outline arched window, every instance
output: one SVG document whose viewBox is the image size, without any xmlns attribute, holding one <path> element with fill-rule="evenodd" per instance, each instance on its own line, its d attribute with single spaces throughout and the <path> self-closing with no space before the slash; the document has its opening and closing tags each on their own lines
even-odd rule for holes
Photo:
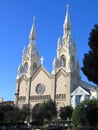
<svg viewBox="0 0 98 130">
<path fill-rule="evenodd" d="M 62 55 L 60 60 L 62 67 L 66 67 L 66 59 L 64 55 Z"/>
<path fill-rule="evenodd" d="M 33 71 L 34 73 L 37 69 L 37 64 L 35 62 L 33 65 Z"/>
<path fill-rule="evenodd" d="M 38 108 L 40 104 L 39 102 L 37 105 L 36 103 L 32 110 L 33 113 L 34 111 L 33 115 Z"/>
<path fill-rule="evenodd" d="M 24 73 L 27 73 L 28 68 L 28 64 L 27 61 L 24 65 Z"/>
</svg>

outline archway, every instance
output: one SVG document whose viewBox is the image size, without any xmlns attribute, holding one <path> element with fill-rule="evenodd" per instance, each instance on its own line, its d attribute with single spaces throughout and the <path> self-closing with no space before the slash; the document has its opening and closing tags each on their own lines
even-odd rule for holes
<svg viewBox="0 0 98 130">
<path fill-rule="evenodd" d="M 27 61 L 24 65 L 24 72 L 27 73 L 28 69 L 28 65 Z"/>
<path fill-rule="evenodd" d="M 35 62 L 33 65 L 33 71 L 34 73 L 37 69 L 37 64 Z"/>
<path fill-rule="evenodd" d="M 64 55 L 62 55 L 60 59 L 60 60 L 62 67 L 66 67 L 66 59 Z"/>
</svg>

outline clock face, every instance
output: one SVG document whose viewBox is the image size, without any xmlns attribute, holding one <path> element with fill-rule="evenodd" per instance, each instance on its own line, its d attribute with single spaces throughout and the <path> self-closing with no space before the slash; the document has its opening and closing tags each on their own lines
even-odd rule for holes
<svg viewBox="0 0 98 130">
<path fill-rule="evenodd" d="M 36 88 L 36 93 L 39 94 L 43 94 L 45 90 L 45 86 L 41 84 L 38 84 Z"/>
</svg>

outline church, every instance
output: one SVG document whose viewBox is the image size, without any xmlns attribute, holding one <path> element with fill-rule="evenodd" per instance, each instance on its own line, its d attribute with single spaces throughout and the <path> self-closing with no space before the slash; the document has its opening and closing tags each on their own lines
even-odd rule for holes
<svg viewBox="0 0 98 130">
<path fill-rule="evenodd" d="M 14 102 L 16 106 L 21 107 L 25 104 L 28 104 L 33 108 L 44 101 L 51 99 L 55 101 L 58 109 L 61 107 L 71 105 L 75 107 L 76 96 L 77 94 L 79 98 L 79 92 L 83 97 L 84 93 L 88 95 L 86 95 L 86 99 L 89 98 L 90 93 L 88 91 L 86 92 L 87 87 L 88 88 L 94 88 L 93 86 L 81 80 L 80 71 L 80 66 L 76 56 L 76 41 L 73 41 L 71 32 L 72 28 L 71 24 L 68 10 L 68 6 L 67 6 L 65 18 L 63 25 L 63 34 L 61 38 L 59 36 L 57 43 L 57 55 L 58 56 L 54 57 L 52 68 L 52 73 L 49 73 L 43 65 L 43 62 L 44 58 L 40 56 L 40 51 L 35 49 L 37 45 L 36 40 L 36 34 L 34 20 L 33 22 L 29 36 L 29 43 L 27 48 L 27 50 L 25 46 L 23 50 L 22 62 L 20 66 L 18 68 L 18 74 L 16 78 L 16 83 L 15 100 Z"/>
</svg>

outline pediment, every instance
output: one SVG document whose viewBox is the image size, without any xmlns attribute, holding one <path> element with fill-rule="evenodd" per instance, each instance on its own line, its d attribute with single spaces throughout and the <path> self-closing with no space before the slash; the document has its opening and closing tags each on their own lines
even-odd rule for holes
<svg viewBox="0 0 98 130">
<path fill-rule="evenodd" d="M 89 95 L 90 93 L 83 88 L 79 86 L 79 87 L 74 90 L 71 94 L 71 96 L 76 95 Z"/>
<path fill-rule="evenodd" d="M 34 80 L 38 74 L 42 71 L 43 71 L 43 72 L 47 77 L 51 79 L 52 77 L 52 76 L 42 65 L 40 66 L 39 67 L 35 73 L 31 76 L 31 80 Z"/>
<path fill-rule="evenodd" d="M 70 75 L 71 74 L 67 72 L 63 69 L 60 69 L 57 74 L 57 78 L 58 78 L 62 75 L 65 77 L 69 77 Z"/>
<path fill-rule="evenodd" d="M 24 74 L 23 74 L 20 79 L 20 83 L 21 82 L 24 80 L 27 82 L 28 79 L 26 75 Z"/>
</svg>

